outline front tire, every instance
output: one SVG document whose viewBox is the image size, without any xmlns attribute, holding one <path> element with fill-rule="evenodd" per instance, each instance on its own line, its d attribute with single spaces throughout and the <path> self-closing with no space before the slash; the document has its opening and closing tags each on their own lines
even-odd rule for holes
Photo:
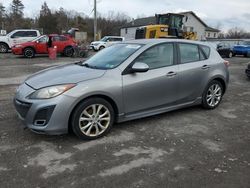
<svg viewBox="0 0 250 188">
<path fill-rule="evenodd" d="M 202 101 L 202 106 L 206 109 L 214 109 L 219 106 L 220 103 L 222 99 L 223 95 L 223 88 L 222 84 L 218 81 L 216 80 L 214 80 L 210 82 L 206 88 L 203 94 Z"/>
<path fill-rule="evenodd" d="M 30 48 L 25 48 L 23 52 L 23 53 L 26 58 L 33 58 L 35 56 L 35 52 L 34 49 Z"/>
<path fill-rule="evenodd" d="M 115 114 L 113 108 L 110 103 L 105 100 L 101 98 L 89 98 L 78 105 L 74 111 L 72 115 L 71 122 L 72 129 L 75 134 L 76 135 L 80 138 L 86 140 L 91 140 L 96 139 L 103 136 L 109 132 L 114 122 L 114 118 Z"/>
<path fill-rule="evenodd" d="M 102 45 L 99 49 L 100 52 L 102 50 L 106 47 L 103 46 Z"/>
<path fill-rule="evenodd" d="M 3 43 L 0 43 L 0 53 L 7 53 L 9 48 L 7 44 Z"/>
</svg>

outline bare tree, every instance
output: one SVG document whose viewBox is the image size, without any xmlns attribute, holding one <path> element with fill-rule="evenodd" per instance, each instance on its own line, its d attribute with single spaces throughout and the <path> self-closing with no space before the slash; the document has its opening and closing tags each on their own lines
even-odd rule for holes
<svg viewBox="0 0 250 188">
<path fill-rule="evenodd" d="M 5 12 L 5 8 L 1 2 L 0 5 L 0 28 L 4 29 L 4 22 Z"/>
</svg>

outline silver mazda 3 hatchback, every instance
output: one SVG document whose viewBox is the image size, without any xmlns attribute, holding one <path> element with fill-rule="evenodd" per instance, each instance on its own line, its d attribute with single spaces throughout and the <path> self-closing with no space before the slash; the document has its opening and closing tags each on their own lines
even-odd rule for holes
<svg viewBox="0 0 250 188">
<path fill-rule="evenodd" d="M 70 128 L 77 136 L 83 139 L 95 139 L 104 135 L 109 131 L 115 122 L 121 122 L 153 115 L 189 106 L 201 104 L 205 109 L 214 109 L 219 105 L 226 90 L 229 79 L 228 62 L 222 59 L 215 49 L 211 48 L 204 43 L 177 39 L 153 39 L 151 40 L 135 40 L 114 45 L 99 52 L 85 62 L 78 62 L 62 66 L 47 69 L 37 73 L 30 77 L 22 84 L 18 88 L 14 100 L 15 107 L 18 114 L 28 128 L 38 133 L 55 134 L 60 134 L 67 133 Z"/>
</svg>

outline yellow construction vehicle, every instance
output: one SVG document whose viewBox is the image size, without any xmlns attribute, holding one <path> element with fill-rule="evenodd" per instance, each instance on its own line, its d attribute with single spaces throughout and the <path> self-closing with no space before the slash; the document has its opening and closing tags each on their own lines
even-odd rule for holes
<svg viewBox="0 0 250 188">
<path fill-rule="evenodd" d="M 193 40 L 197 40 L 197 33 L 192 31 L 183 31 L 183 21 L 184 15 L 178 14 L 169 13 L 167 14 L 157 14 L 155 15 L 156 19 L 156 24 L 154 25 L 149 25 L 138 28 L 137 27 L 135 39 L 139 39 L 160 38 L 179 38 Z"/>
</svg>

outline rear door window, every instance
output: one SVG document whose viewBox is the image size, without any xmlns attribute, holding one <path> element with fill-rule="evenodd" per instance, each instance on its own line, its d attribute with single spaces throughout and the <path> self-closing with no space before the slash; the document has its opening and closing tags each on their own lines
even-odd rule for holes
<svg viewBox="0 0 250 188">
<path fill-rule="evenodd" d="M 208 57 L 209 59 L 210 53 L 210 48 L 207 46 L 202 45 L 200 46 L 203 52 L 205 53 L 207 59 Z"/>
<path fill-rule="evenodd" d="M 25 37 L 37 37 L 37 32 L 35 31 L 27 31 L 24 33 Z"/>
<path fill-rule="evenodd" d="M 200 57 L 199 46 L 195 44 L 179 43 L 180 55 L 180 60 L 182 64 L 184 63 L 188 63 L 193 62 L 200 61 Z"/>
</svg>

